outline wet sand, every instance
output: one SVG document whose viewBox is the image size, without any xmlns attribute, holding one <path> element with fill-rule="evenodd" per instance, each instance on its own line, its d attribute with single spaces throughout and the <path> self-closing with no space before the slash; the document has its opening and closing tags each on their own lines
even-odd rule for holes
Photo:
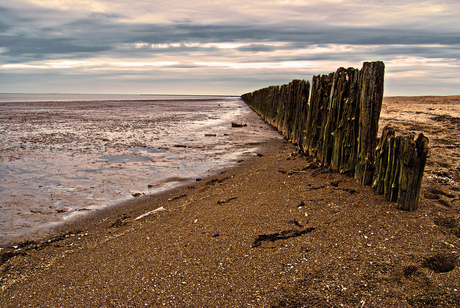
<svg viewBox="0 0 460 308">
<path fill-rule="evenodd" d="M 279 137 L 265 125 L 253 125 L 252 131 L 232 127 L 231 122 L 243 123 L 252 112 L 238 97 L 229 97 L 183 100 L 179 99 L 167 100 L 166 96 L 159 100 L 35 102 L 0 103 L 0 205 L 0 247 L 20 236 L 33 232 L 42 234 L 44 229 L 52 228 L 65 221 L 79 217 L 137 196 L 159 192 L 180 185 L 185 181 L 215 173 L 222 169 L 235 164 L 239 157 L 251 155 L 256 147 L 252 144 Z"/>
<path fill-rule="evenodd" d="M 84 220 L 63 227 L 56 235 L 45 240 L 2 250 L 0 307 L 38 306 L 172 307 L 456 307 L 460 301 L 460 277 L 458 256 L 460 241 L 459 137 L 456 133 L 460 127 L 459 101 L 458 97 L 385 98 L 380 125 L 390 124 L 403 131 L 423 132 L 429 136 L 431 147 L 418 211 L 406 212 L 395 209 L 395 205 L 374 194 L 371 188 L 362 186 L 351 178 L 330 171 L 318 165 L 314 159 L 300 156 L 293 145 L 278 139 L 262 144 L 254 157 L 248 157 L 239 166 L 160 194 L 133 199 L 125 205 L 98 212 Z"/>
</svg>

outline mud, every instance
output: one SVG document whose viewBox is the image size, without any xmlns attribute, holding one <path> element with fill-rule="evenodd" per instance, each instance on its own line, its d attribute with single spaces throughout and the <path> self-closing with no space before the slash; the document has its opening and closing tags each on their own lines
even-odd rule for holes
<svg viewBox="0 0 460 308">
<path fill-rule="evenodd" d="M 229 97 L 224 98 L 189 100 L 121 101 L 39 102 L 0 104 L 0 244 L 13 237 L 42 228 L 51 228 L 63 222 L 137 196 L 160 192 L 213 173 L 232 164 L 255 151 L 257 144 L 271 138 L 279 138 L 273 130 L 252 115 L 249 109 L 239 98 Z M 231 127 L 234 121 L 252 125 L 251 133 L 244 127 Z"/>
</svg>

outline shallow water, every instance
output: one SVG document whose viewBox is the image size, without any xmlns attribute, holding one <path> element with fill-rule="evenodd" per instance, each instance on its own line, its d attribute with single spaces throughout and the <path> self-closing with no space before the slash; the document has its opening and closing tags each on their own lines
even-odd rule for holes
<svg viewBox="0 0 460 308">
<path fill-rule="evenodd" d="M 153 193 L 168 189 L 186 181 L 206 176 L 232 164 L 245 155 L 250 155 L 257 149 L 257 144 L 272 138 L 280 138 L 278 134 L 261 121 L 238 97 L 210 97 L 194 99 L 169 98 L 163 96 L 158 100 L 134 100 L 1 103 L 0 108 L 0 194 L 0 243 L 8 238 L 29 232 L 34 229 L 60 223 L 65 220 L 132 198 L 136 195 Z M 232 128 L 231 121 L 249 123 L 248 127 Z"/>
</svg>

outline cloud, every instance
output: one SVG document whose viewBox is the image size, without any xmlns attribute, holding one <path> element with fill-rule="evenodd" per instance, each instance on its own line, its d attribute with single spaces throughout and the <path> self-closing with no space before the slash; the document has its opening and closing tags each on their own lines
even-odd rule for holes
<svg viewBox="0 0 460 308">
<path fill-rule="evenodd" d="M 458 80 L 460 33 L 457 29 L 460 4 L 455 0 L 435 1 L 332 1 L 273 0 L 261 1 L 203 1 L 83 0 L 77 2 L 72 0 L 17 0 L 4 3 L 0 9 L 0 66 L 5 77 L 0 85 L 0 93 L 13 88 L 24 91 L 36 81 L 36 89 L 43 89 L 43 74 L 59 83 L 66 82 L 72 91 L 83 92 L 88 85 L 85 79 L 103 83 L 116 72 L 115 79 L 120 85 L 125 80 L 132 86 L 137 81 L 136 89 L 151 87 L 153 82 L 165 84 L 160 79 L 182 85 L 171 89 L 194 88 L 182 86 L 187 82 L 203 88 L 198 82 L 215 84 L 220 79 L 218 91 L 228 93 L 227 89 L 237 89 L 300 78 L 310 78 L 312 74 L 327 73 L 342 65 L 360 67 L 364 60 L 384 60 L 389 76 L 401 82 L 410 73 L 424 87 L 434 84 L 437 80 L 430 80 L 426 72 L 430 72 L 432 78 L 440 78 L 447 74 L 453 80 Z M 20 75 L 31 81 L 21 86 Z M 116 89 L 127 89 L 119 85 Z"/>
<path fill-rule="evenodd" d="M 72 53 L 91 53 L 103 51 L 110 49 L 109 47 L 103 46 L 81 46 L 72 43 L 70 39 L 62 38 L 54 38 L 50 39 L 44 38 L 40 38 L 6 37 L 1 37 L 0 47 L 8 48 L 8 52 L 5 53 L 6 56 L 11 56 L 13 61 L 18 56 L 26 56 L 36 58 L 42 58 L 46 55 L 64 55 Z"/>
<path fill-rule="evenodd" d="M 117 14 L 115 13 L 108 14 L 104 13 L 94 12 L 89 15 L 90 18 L 105 19 L 123 19 L 127 18 L 126 16 Z"/>
</svg>

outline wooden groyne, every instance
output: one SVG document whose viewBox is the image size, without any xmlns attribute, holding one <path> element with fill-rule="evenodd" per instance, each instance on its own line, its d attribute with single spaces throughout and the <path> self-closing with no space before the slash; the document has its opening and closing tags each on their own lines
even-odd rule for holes
<svg viewBox="0 0 460 308">
<path fill-rule="evenodd" d="M 328 166 L 333 170 L 352 176 L 365 185 L 371 185 L 378 194 L 384 194 L 387 199 L 397 203 L 399 208 L 405 210 L 415 210 L 418 206 L 422 178 L 428 151 L 428 139 L 421 133 L 416 140 L 414 135 L 402 136 L 395 136 L 395 131 L 390 126 L 384 129 L 381 138 L 378 138 L 378 124 L 383 100 L 384 78 L 384 62 L 365 62 L 361 70 L 353 68 L 339 68 L 335 73 L 313 76 L 311 86 L 309 81 L 301 80 L 294 80 L 288 84 L 280 86 L 272 86 L 242 95 L 242 99 L 268 123 L 275 127 L 288 140 L 299 145 L 303 152 L 311 156 L 316 156 L 324 166 Z"/>
</svg>

